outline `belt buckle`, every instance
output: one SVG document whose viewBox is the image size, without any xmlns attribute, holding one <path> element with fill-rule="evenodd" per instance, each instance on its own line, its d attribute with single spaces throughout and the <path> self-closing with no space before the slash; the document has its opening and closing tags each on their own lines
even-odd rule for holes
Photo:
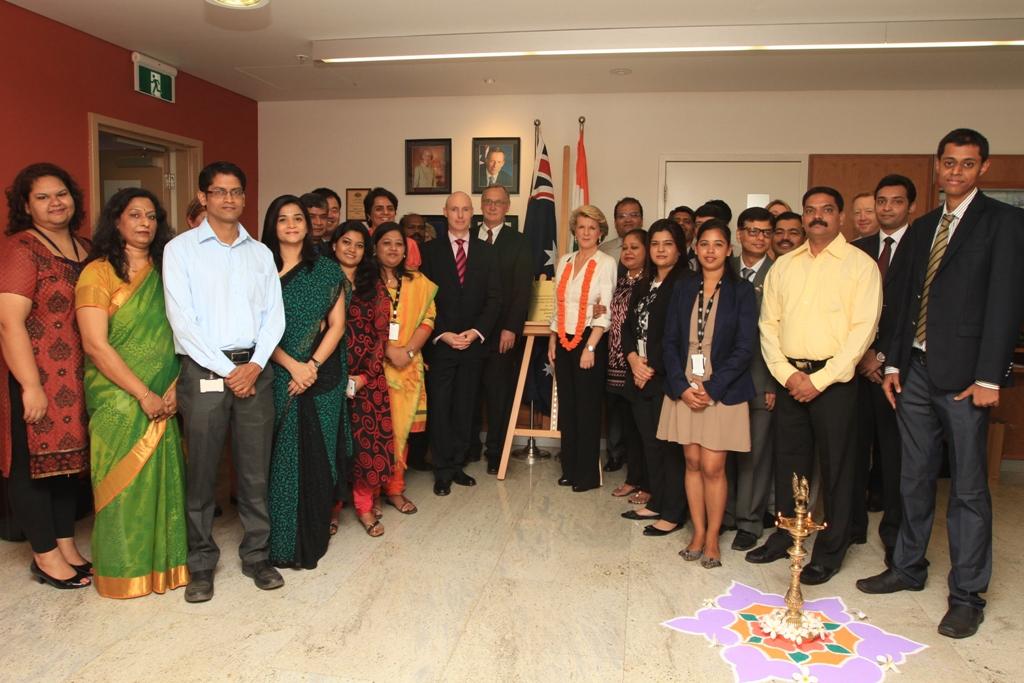
<svg viewBox="0 0 1024 683">
<path fill-rule="evenodd" d="M 248 351 L 230 351 L 229 356 L 230 360 L 235 363 L 247 361 Z"/>
<path fill-rule="evenodd" d="M 804 360 L 799 360 L 794 362 L 797 369 L 803 371 L 808 370 L 811 366 L 811 362 Z"/>
</svg>

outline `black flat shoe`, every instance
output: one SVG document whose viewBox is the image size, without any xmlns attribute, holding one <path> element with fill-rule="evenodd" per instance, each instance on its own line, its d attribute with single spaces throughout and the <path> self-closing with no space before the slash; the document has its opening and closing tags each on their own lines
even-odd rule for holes
<svg viewBox="0 0 1024 683">
<path fill-rule="evenodd" d="M 856 581 L 856 588 L 862 592 L 869 594 L 888 594 L 906 590 L 909 591 L 919 591 L 923 590 L 923 586 L 917 586 L 907 581 L 900 575 L 891 569 L 890 568 L 878 575 Z"/>
<path fill-rule="evenodd" d="M 452 480 L 453 483 L 463 486 L 475 486 L 477 482 L 474 478 L 460 470 L 453 475 Z"/>
<path fill-rule="evenodd" d="M 839 568 L 830 568 L 820 564 L 813 563 L 804 567 L 800 577 L 800 582 L 805 585 L 817 585 L 824 584 L 832 578 L 839 572 Z"/>
<path fill-rule="evenodd" d="M 434 494 L 438 496 L 448 496 L 451 491 L 451 483 L 444 481 L 435 481 L 433 488 Z"/>
<path fill-rule="evenodd" d="M 983 610 L 967 605 L 951 605 L 938 626 L 938 633 L 947 637 L 960 639 L 970 637 L 976 633 L 980 625 L 984 620 Z"/>
<path fill-rule="evenodd" d="M 654 515 L 641 515 L 636 512 L 636 510 L 631 509 L 624 512 L 619 515 L 623 518 L 636 521 L 649 521 L 658 520 L 662 517 L 656 514 Z"/>
<path fill-rule="evenodd" d="M 681 528 L 682 525 L 678 525 L 669 530 L 660 529 L 652 524 L 646 526 L 643 531 L 643 535 L 653 537 L 658 537 L 667 535 L 677 531 Z"/>
<path fill-rule="evenodd" d="M 40 568 L 34 559 L 30 565 L 30 571 L 34 579 L 40 584 L 44 583 L 58 589 L 76 589 L 89 587 L 91 583 L 87 576 L 77 573 L 71 579 L 59 579 L 49 575 Z"/>
<path fill-rule="evenodd" d="M 560 486 L 572 486 L 572 481 L 566 477 L 562 477 L 557 480 L 557 484 Z"/>
<path fill-rule="evenodd" d="M 604 472 L 613 472 L 621 470 L 625 463 L 621 460 L 609 459 L 602 468 Z"/>
</svg>

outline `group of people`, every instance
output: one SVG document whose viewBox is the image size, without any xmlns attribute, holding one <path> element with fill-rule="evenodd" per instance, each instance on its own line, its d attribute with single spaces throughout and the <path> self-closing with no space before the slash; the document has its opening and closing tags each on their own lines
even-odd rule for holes
<svg viewBox="0 0 1024 683">
<path fill-rule="evenodd" d="M 506 221 L 510 195 L 500 183 L 483 189 L 477 226 L 471 196 L 455 191 L 444 203 L 447 232 L 434 236 L 416 213 L 395 222 L 399 199 L 383 187 L 366 194 L 363 221 L 340 221 L 341 198 L 327 187 L 270 201 L 259 242 L 241 224 L 247 177 L 237 165 L 217 161 L 203 169 L 187 229 L 176 237 L 157 198 L 144 189 L 121 189 L 106 202 L 90 242 L 76 235 L 83 219 L 81 190 L 66 171 L 49 163 L 21 170 L 8 190 L 8 237 L 0 258 L 0 343 L 8 388 L 0 397 L 0 414 L 12 427 L 0 436 L 0 461 L 15 515 L 33 547 L 32 576 L 59 589 L 94 585 L 106 597 L 132 597 L 184 586 L 189 603 L 212 599 L 219 550 L 212 533 L 220 455 L 230 439 L 232 487 L 244 533 L 239 549 L 243 573 L 265 590 L 284 584 L 277 567 L 313 568 L 325 553 L 342 505 L 349 502 L 369 536 L 383 535 L 383 502 L 408 515 L 418 510 L 405 494 L 404 472 L 429 446 L 436 496 L 476 484 L 465 463 L 486 457 L 487 473 L 496 475 L 511 409 L 518 344 L 527 315 L 533 272 L 528 240 Z M 600 208 L 581 205 L 569 217 L 576 250 L 557 259 L 548 351 L 558 390 L 562 485 L 581 493 L 602 485 L 600 416 L 607 424 L 608 472 L 627 466 L 625 482 L 611 493 L 635 504 L 623 518 L 648 521 L 643 534 L 662 537 L 692 524 L 692 535 L 679 555 L 708 569 L 721 566 L 720 534 L 735 528 L 732 546 L 756 564 L 785 558 L 789 537 L 778 530 L 756 547 L 774 513 L 792 515 L 791 475 L 813 479 L 829 526 L 817 536 L 802 582 L 822 584 L 838 573 L 849 545 L 866 542 L 868 506 L 881 506 L 886 571 L 857 584 L 872 594 L 923 587 L 939 465 L 950 460 L 950 606 L 939 631 L 954 638 L 972 635 L 981 621 L 991 566 L 991 509 L 985 472 L 987 415 L 1011 375 L 1013 349 L 1024 313 L 1024 272 L 1012 263 L 1024 244 L 1024 213 L 981 194 L 976 185 L 988 168 L 988 143 L 979 132 L 958 128 L 939 142 L 935 166 L 945 205 L 909 224 L 917 196 L 909 178 L 886 174 L 872 192 L 853 201 L 858 241 L 844 239 L 844 197 L 827 185 L 807 189 L 798 214 L 782 201 L 743 210 L 736 219 L 739 253 L 733 256 L 732 210 L 721 199 L 675 210 L 645 228 L 641 203 L 627 196 L 614 207 L 615 238 Z M 76 479 L 90 473 L 96 514 L 90 563 L 74 546 Z"/>
</svg>

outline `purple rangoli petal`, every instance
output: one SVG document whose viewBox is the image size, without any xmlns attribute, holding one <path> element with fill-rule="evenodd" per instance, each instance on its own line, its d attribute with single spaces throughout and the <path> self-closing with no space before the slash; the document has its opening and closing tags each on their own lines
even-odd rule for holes
<svg viewBox="0 0 1024 683">
<path fill-rule="evenodd" d="M 722 653 L 722 657 L 733 666 L 736 676 L 736 680 L 745 683 L 760 681 L 770 681 L 776 679 L 791 681 L 794 674 L 800 671 L 799 666 L 793 663 L 782 660 L 770 659 L 760 650 L 755 647 L 743 644 L 725 649 Z"/>
<path fill-rule="evenodd" d="M 726 594 L 717 598 L 716 602 L 720 607 L 737 612 L 753 604 L 763 604 L 778 607 L 785 606 L 784 598 L 778 595 L 765 593 L 744 584 L 734 581 Z"/>
<path fill-rule="evenodd" d="M 926 648 L 927 646 L 897 635 L 891 634 L 875 626 L 861 622 L 855 622 L 846 626 L 850 631 L 860 637 L 861 641 L 856 646 L 857 654 L 862 657 L 874 662 L 879 655 L 885 656 L 889 654 L 897 664 L 906 661 L 906 655 L 914 654 Z"/>
<path fill-rule="evenodd" d="M 694 617 L 681 617 L 664 622 L 664 625 L 677 630 L 697 635 L 704 635 L 709 641 L 714 637 L 717 643 L 724 645 L 731 645 L 739 642 L 739 635 L 727 627 L 735 621 L 734 613 L 723 609 L 711 608 L 705 608 L 698 611 Z"/>
</svg>

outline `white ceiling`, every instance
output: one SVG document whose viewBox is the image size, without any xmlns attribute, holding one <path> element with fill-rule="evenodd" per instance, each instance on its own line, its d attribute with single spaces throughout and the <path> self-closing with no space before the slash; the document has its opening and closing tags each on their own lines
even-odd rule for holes
<svg viewBox="0 0 1024 683">
<path fill-rule="evenodd" d="M 974 89 L 1024 88 L 1024 48 L 1015 47 L 814 52 L 767 52 L 597 57 L 558 57 L 338 65 L 299 62 L 297 55 L 312 55 L 312 41 L 332 39 L 448 35 L 456 46 L 461 33 L 682 26 L 705 27 L 710 33 L 726 27 L 815 24 L 837 36 L 863 22 L 885 22 L 995 19 L 1024 20 L 1024 4 L 1018 0 L 907 0 L 860 0 L 850 3 L 797 0 L 722 0 L 695 2 L 688 0 L 517 0 L 508 4 L 478 0 L 374 0 L 371 4 L 346 0 L 274 0 L 263 10 L 239 11 L 216 8 L 201 0 L 10 0 L 15 4 L 123 47 L 140 52 L 258 101 L 412 96 L 686 91 Z M 627 77 L 610 74 L 619 67 L 633 70 Z"/>
</svg>

